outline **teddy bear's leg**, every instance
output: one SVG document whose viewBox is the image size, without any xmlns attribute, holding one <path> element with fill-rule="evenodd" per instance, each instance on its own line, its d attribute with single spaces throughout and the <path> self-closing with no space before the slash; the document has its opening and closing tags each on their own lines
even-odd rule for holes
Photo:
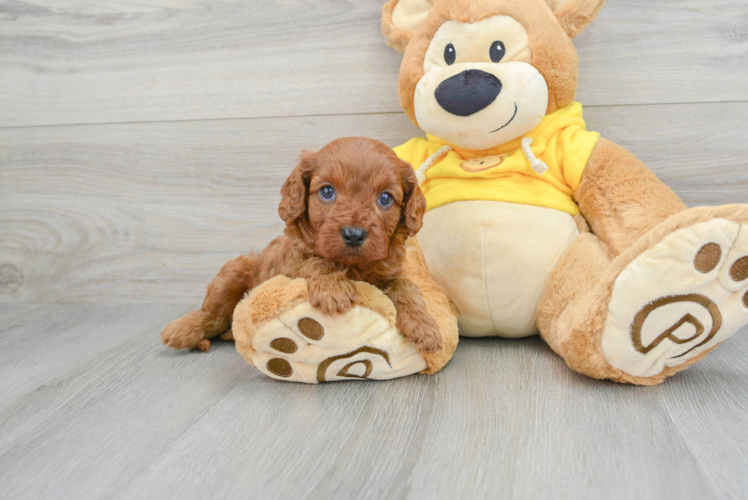
<svg viewBox="0 0 748 500">
<path fill-rule="evenodd" d="M 577 194 L 580 207 L 593 232 L 583 232 L 562 259 L 553 274 L 538 311 L 540 333 L 555 351 L 575 370 L 593 377 L 643 385 L 654 385 L 702 358 L 715 347 L 748 323 L 748 206 L 740 205 L 686 209 L 675 195 L 627 151 L 607 141 L 601 141 L 591 159 Z"/>
<path fill-rule="evenodd" d="M 609 266 L 614 256 L 611 250 L 596 236 L 591 232 L 579 215 L 580 234 L 559 262 L 550 278 L 548 285 L 540 302 L 537 312 L 538 327 L 542 338 L 547 342 L 552 349 L 565 358 L 570 357 L 574 358 L 578 355 L 567 353 L 567 339 L 569 332 L 563 328 L 559 332 L 558 321 L 561 314 L 570 309 L 575 309 L 583 296 L 595 287 L 601 276 Z"/>
</svg>

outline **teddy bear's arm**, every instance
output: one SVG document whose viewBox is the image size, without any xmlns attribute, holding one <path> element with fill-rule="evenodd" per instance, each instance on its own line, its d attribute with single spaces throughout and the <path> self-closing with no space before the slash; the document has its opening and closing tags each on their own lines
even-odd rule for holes
<svg viewBox="0 0 748 500">
<path fill-rule="evenodd" d="M 575 200 L 593 232 L 613 250 L 618 253 L 631 246 L 636 240 L 650 229 L 670 216 L 687 208 L 680 198 L 634 155 L 624 148 L 607 139 L 599 139 L 584 170 L 580 184 L 575 193 Z"/>
</svg>

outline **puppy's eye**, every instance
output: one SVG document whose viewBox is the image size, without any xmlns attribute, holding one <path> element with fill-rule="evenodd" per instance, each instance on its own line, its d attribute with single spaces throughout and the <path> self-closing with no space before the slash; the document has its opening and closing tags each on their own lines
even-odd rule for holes
<svg viewBox="0 0 748 500">
<path fill-rule="evenodd" d="M 379 205 L 386 208 L 392 205 L 394 201 L 394 197 L 389 193 L 388 192 L 384 192 L 379 195 L 378 201 Z"/>
<path fill-rule="evenodd" d="M 319 191 L 319 195 L 322 200 L 326 202 L 334 201 L 336 194 L 334 188 L 330 185 L 324 185 Z"/>
<path fill-rule="evenodd" d="M 453 45 L 454 44 L 449 43 L 445 48 L 444 55 L 444 59 L 447 64 L 450 65 L 454 64 L 454 63 L 456 59 L 456 51 Z"/>
<path fill-rule="evenodd" d="M 490 57 L 493 62 L 496 63 L 500 62 L 503 58 L 505 54 L 506 50 L 505 49 L 505 45 L 500 41 L 494 41 L 491 46 L 489 52 Z"/>
</svg>

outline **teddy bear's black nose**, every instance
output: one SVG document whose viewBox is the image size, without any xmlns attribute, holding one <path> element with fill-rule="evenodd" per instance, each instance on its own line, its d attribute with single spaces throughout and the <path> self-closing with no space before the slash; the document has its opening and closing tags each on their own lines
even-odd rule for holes
<svg viewBox="0 0 748 500">
<path fill-rule="evenodd" d="M 441 82 L 435 92 L 435 97 L 440 106 L 449 113 L 459 116 L 469 116 L 487 107 L 494 101 L 501 91 L 502 87 L 501 81 L 495 75 L 479 70 L 466 70 Z"/>
<path fill-rule="evenodd" d="M 341 232 L 344 241 L 347 246 L 352 247 L 357 247 L 362 245 L 367 236 L 367 232 L 363 229 L 358 227 L 345 227 Z"/>
</svg>

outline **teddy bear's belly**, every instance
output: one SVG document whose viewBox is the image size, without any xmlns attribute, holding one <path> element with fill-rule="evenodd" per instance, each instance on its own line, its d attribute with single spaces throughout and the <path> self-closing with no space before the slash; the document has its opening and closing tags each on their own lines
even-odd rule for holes
<svg viewBox="0 0 748 500">
<path fill-rule="evenodd" d="M 434 279 L 445 291 L 458 308 L 460 335 L 478 337 L 482 336 L 523 337 L 537 334 L 536 309 L 553 270 L 563 254 L 579 234 L 572 215 L 553 209 L 512 203 L 489 201 L 459 201 L 427 211 L 418 239 L 424 253 L 427 266 Z"/>
</svg>

